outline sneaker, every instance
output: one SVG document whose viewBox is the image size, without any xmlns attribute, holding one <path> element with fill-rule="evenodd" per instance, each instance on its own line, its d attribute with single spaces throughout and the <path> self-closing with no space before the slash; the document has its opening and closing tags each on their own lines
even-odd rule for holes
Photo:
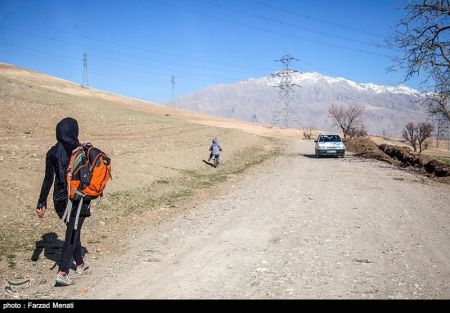
<svg viewBox="0 0 450 313">
<path fill-rule="evenodd" d="M 68 286 L 73 284 L 72 280 L 69 278 L 67 274 L 62 272 L 58 272 L 56 279 L 56 285 L 59 286 Z"/>
<path fill-rule="evenodd" d="M 89 270 L 89 266 L 88 263 L 84 262 L 82 265 L 78 265 L 76 268 L 76 273 L 79 274 L 83 274 L 83 272 L 87 270 L 88 268 Z"/>
</svg>

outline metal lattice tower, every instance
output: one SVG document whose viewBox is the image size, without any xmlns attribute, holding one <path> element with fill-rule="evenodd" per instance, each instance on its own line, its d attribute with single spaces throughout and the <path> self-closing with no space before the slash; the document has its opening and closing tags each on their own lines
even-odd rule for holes
<svg viewBox="0 0 450 313">
<path fill-rule="evenodd" d="M 173 74 L 171 77 L 171 101 L 173 102 L 175 99 L 175 77 Z"/>
<path fill-rule="evenodd" d="M 89 85 L 88 76 L 87 61 L 88 63 L 87 57 L 87 53 L 84 53 L 83 56 L 83 81 L 82 86 L 84 87 L 88 87 Z"/>
<path fill-rule="evenodd" d="M 293 93 L 295 87 L 300 87 L 300 85 L 293 83 L 293 74 L 299 72 L 291 68 L 292 61 L 300 61 L 286 53 L 280 59 L 275 61 L 282 63 L 282 69 L 271 76 L 279 80 L 279 84 L 273 87 L 279 88 L 279 97 L 274 109 L 272 117 L 272 125 L 277 125 L 284 128 L 294 128 L 296 127 L 301 128 L 300 119 L 297 112 L 296 102 Z"/>
</svg>

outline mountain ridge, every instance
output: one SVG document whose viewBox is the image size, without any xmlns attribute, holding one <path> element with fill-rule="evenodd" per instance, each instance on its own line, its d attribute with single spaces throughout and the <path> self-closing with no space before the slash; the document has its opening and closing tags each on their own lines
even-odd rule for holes
<svg viewBox="0 0 450 313">
<path fill-rule="evenodd" d="M 300 83 L 306 80 L 312 81 L 313 80 L 317 81 L 321 79 L 331 83 L 341 82 L 349 84 L 354 86 L 363 90 L 369 90 L 374 91 L 378 93 L 385 92 L 389 92 L 405 94 L 414 95 L 420 95 L 421 93 L 415 89 L 414 89 L 403 84 L 399 84 L 398 86 L 387 86 L 382 84 L 366 83 L 361 83 L 350 80 L 340 76 L 336 77 L 332 77 L 327 75 L 324 75 L 318 72 L 307 72 L 303 73 L 293 73 L 293 83 Z M 263 77 L 261 78 L 251 78 L 237 82 L 238 83 L 245 83 L 249 81 L 265 81 L 269 82 L 274 79 L 270 77 Z"/>
<path fill-rule="evenodd" d="M 299 73 L 292 73 L 292 83 L 301 87 L 293 87 L 292 92 L 293 105 L 297 115 L 301 117 L 300 124 L 304 127 L 312 127 L 325 130 L 337 130 L 328 116 L 328 109 L 332 104 L 345 105 L 350 103 L 364 106 L 366 110 L 365 115 L 366 125 L 370 134 L 387 134 L 398 135 L 406 123 L 410 121 L 416 122 L 426 120 L 424 108 L 419 102 L 425 96 L 418 91 L 405 85 L 391 86 L 380 85 L 372 83 L 358 83 L 342 77 L 331 77 L 315 72 Z M 246 120 L 270 125 L 272 121 L 272 113 L 279 99 L 276 86 L 279 82 L 276 76 L 266 76 L 259 78 L 251 78 L 231 84 L 220 84 L 176 99 L 168 105 L 180 108 L 237 119 Z"/>
</svg>

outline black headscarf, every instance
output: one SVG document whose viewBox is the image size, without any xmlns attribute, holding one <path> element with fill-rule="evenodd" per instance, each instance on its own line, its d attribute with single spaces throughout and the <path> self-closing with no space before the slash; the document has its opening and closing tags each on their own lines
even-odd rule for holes
<svg viewBox="0 0 450 313">
<path fill-rule="evenodd" d="M 56 137 L 58 141 L 58 147 L 57 156 L 59 176 L 61 182 L 65 182 L 65 173 L 67 169 L 72 151 L 80 145 L 78 140 L 78 136 L 79 130 L 77 121 L 74 119 L 69 117 L 65 118 L 58 123 L 56 127 Z"/>
</svg>

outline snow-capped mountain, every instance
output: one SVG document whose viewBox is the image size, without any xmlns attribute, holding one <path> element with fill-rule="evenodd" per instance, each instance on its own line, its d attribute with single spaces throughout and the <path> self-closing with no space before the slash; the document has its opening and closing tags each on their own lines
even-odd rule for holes
<svg viewBox="0 0 450 313">
<path fill-rule="evenodd" d="M 365 107 L 365 120 L 368 131 L 372 134 L 400 134 L 404 125 L 410 121 L 418 122 L 427 119 L 420 101 L 424 95 L 411 88 L 402 85 L 395 87 L 379 85 L 368 83 L 359 83 L 339 77 L 330 77 L 314 72 L 312 73 L 292 73 L 292 82 L 298 86 L 292 88 L 292 105 L 300 119 L 300 124 L 305 127 L 312 127 L 324 130 L 337 130 L 328 115 L 328 108 L 333 104 L 357 104 Z M 204 113 L 268 124 L 272 123 L 272 115 L 276 105 L 279 101 L 278 87 L 279 81 L 278 77 L 264 77 L 262 78 L 254 78 L 227 85 L 218 85 L 177 99 L 168 105 Z"/>
</svg>

